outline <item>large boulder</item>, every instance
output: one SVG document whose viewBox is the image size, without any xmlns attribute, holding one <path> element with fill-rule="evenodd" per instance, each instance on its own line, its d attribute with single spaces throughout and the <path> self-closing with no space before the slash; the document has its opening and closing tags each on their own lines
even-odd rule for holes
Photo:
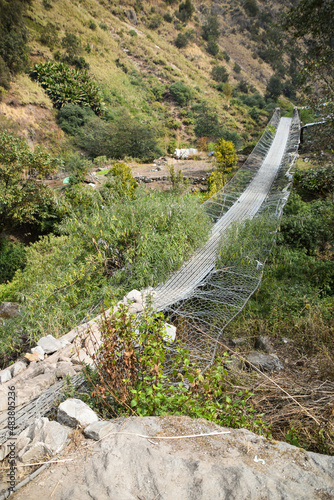
<svg viewBox="0 0 334 500">
<path fill-rule="evenodd" d="M 285 443 L 271 442 L 245 429 L 236 430 L 223 428 L 202 419 L 196 420 L 185 417 L 168 416 L 163 418 L 152 417 L 120 419 L 114 421 L 114 432 L 98 442 L 92 441 L 90 445 L 78 449 L 74 460 L 61 464 L 54 464 L 38 477 L 38 483 L 43 485 L 43 498 L 81 500 L 113 498 L 123 500 L 145 499 L 173 500 L 177 499 L 194 500 L 278 500 L 317 500 L 334 498 L 334 457 L 310 453 Z M 36 500 L 36 485 L 31 483 L 15 494 L 15 500 Z M 207 433 L 219 433 L 211 436 L 193 437 Z M 179 440 L 178 436 L 189 436 Z"/>
<path fill-rule="evenodd" d="M 284 365 L 275 354 L 266 354 L 259 352 L 254 351 L 247 355 L 246 359 L 250 368 L 253 365 L 262 371 L 267 372 L 271 372 L 275 371 L 276 372 L 284 369 Z"/>
</svg>

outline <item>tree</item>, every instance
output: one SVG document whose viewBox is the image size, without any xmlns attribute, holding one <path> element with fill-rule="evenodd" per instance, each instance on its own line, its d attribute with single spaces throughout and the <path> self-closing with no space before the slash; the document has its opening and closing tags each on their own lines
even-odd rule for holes
<svg viewBox="0 0 334 500">
<path fill-rule="evenodd" d="M 218 170 L 224 173 L 230 173 L 236 165 L 237 160 L 237 156 L 235 151 L 235 147 L 232 141 L 227 141 L 222 139 L 216 144 L 215 149 L 214 156 L 216 160 Z"/>
<path fill-rule="evenodd" d="M 316 83 L 317 92 L 323 95 L 330 94 L 333 98 L 334 90 L 334 77 L 332 69 L 334 62 L 334 2 L 330 0 L 300 0 L 297 6 L 295 6 L 287 13 L 283 26 L 290 31 L 296 39 L 302 40 L 305 48 L 302 60 L 299 61 L 304 79 L 304 83 Z"/>
<path fill-rule="evenodd" d="M 15 137 L 3 131 L 0 135 L 0 232 L 9 228 L 26 226 L 39 231 L 44 231 L 50 228 L 59 217 L 60 213 L 54 193 L 50 188 L 40 181 L 61 166 L 60 160 L 53 158 L 41 147 L 36 147 L 35 151 L 31 151 L 28 145 L 24 140 Z"/>
<path fill-rule="evenodd" d="M 217 40 L 219 38 L 220 32 L 220 28 L 218 18 L 216 14 L 210 14 L 212 15 L 208 15 L 205 22 L 202 26 L 203 32 L 203 38 L 208 41 L 209 39 L 213 40 Z"/>
<path fill-rule="evenodd" d="M 223 82 L 223 83 L 227 82 L 229 77 L 229 73 L 228 72 L 224 66 L 213 66 L 211 73 L 213 79 L 218 82 Z"/>
<path fill-rule="evenodd" d="M 280 77 L 275 74 L 270 77 L 270 78 L 266 88 L 266 97 L 269 98 L 273 99 L 275 102 L 281 94 L 282 92 L 282 83 Z"/>
<path fill-rule="evenodd" d="M 183 2 L 179 5 L 179 9 L 176 15 L 181 22 L 186 23 L 190 20 L 193 14 L 194 10 L 195 10 L 193 5 L 190 0 L 185 0 L 185 2 Z"/>
<path fill-rule="evenodd" d="M 192 98 L 192 93 L 190 88 L 182 82 L 180 81 L 179 81 L 172 84 L 169 89 L 171 94 L 173 98 L 178 104 L 180 106 L 186 106 Z"/>
</svg>

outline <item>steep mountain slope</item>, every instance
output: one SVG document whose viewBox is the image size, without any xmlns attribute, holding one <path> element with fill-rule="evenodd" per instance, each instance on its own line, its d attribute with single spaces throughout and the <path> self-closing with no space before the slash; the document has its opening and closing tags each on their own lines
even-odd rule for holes
<svg viewBox="0 0 334 500">
<path fill-rule="evenodd" d="M 226 1 L 219 3 L 210 2 L 189 4 L 192 10 L 189 20 L 184 14 L 187 2 L 179 4 L 168 2 L 126 2 L 120 6 L 117 2 L 90 0 L 79 2 L 67 0 L 33 0 L 24 17 L 29 31 L 30 66 L 40 61 L 60 59 L 78 67 L 87 66 L 89 73 L 100 87 L 108 117 L 112 118 L 127 111 L 139 120 L 150 123 L 158 133 L 160 145 L 165 153 L 176 145 L 193 144 L 200 135 L 211 135 L 193 131 L 199 111 L 195 106 L 208 105 L 212 116 L 216 115 L 223 128 L 238 133 L 244 143 L 257 136 L 275 103 L 261 103 L 256 111 L 251 112 L 257 101 L 245 103 L 245 98 L 258 91 L 263 95 L 270 76 L 280 71 L 282 80 L 287 70 L 282 64 L 288 61 L 282 43 L 274 44 L 277 29 L 270 26 L 270 22 L 278 16 L 274 13 L 283 7 L 286 2 L 277 2 L 269 7 L 266 2 L 246 1 Z M 55 149 L 62 149 L 63 135 L 52 118 L 55 114 L 51 111 L 41 111 L 41 107 L 51 110 L 51 103 L 37 84 L 21 76 L 15 82 L 10 91 L 4 91 L 0 111 L 20 125 L 21 132 L 33 143 L 45 142 Z M 191 96 L 187 104 L 179 104 L 169 90 L 172 84 L 181 81 L 190 89 Z M 214 76 L 212 69 L 224 66 L 227 76 Z"/>
</svg>

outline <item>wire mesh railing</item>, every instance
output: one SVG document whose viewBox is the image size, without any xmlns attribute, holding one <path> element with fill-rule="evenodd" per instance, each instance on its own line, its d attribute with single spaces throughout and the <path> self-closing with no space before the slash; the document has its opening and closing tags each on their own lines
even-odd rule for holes
<svg viewBox="0 0 334 500">
<path fill-rule="evenodd" d="M 277 109 L 259 143 L 244 165 L 230 182 L 218 193 L 204 204 L 215 223 L 208 243 L 201 249 L 162 286 L 158 287 L 154 303 L 155 308 L 163 311 L 178 328 L 178 337 L 188 346 L 192 357 L 204 366 L 208 366 L 212 361 L 216 351 L 217 341 L 229 323 L 237 316 L 260 285 L 264 266 L 274 243 L 281 215 L 290 193 L 300 136 L 300 121 L 298 113 L 295 109 L 292 119 L 280 118 Z"/>
</svg>

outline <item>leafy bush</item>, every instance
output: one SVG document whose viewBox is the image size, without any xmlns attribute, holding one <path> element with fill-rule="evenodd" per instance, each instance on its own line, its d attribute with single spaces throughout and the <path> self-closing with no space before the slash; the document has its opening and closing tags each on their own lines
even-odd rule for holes
<svg viewBox="0 0 334 500">
<path fill-rule="evenodd" d="M 104 199 L 108 199 L 109 202 L 116 197 L 124 199 L 125 198 L 133 198 L 138 185 L 137 181 L 134 178 L 130 167 L 124 163 L 115 163 L 109 172 L 107 176 L 111 178 L 104 185 L 102 192 L 102 196 Z"/>
<path fill-rule="evenodd" d="M 74 33 L 66 32 L 64 37 L 63 37 L 61 42 L 62 48 L 64 48 L 69 56 L 72 57 L 78 54 L 81 48 L 81 45 L 80 40 Z"/>
<path fill-rule="evenodd" d="M 205 103 L 200 104 L 202 105 L 197 106 L 196 110 L 194 131 L 197 137 L 201 137 L 204 136 L 212 138 L 219 138 L 222 130 L 222 125 L 219 120 L 218 114 Z"/>
<path fill-rule="evenodd" d="M 215 40 L 211 39 L 210 38 L 207 44 L 207 49 L 208 53 L 212 55 L 212 56 L 216 56 L 219 52 L 219 47 Z"/>
<path fill-rule="evenodd" d="M 205 22 L 202 26 L 203 32 L 203 38 L 207 41 L 212 40 L 216 40 L 219 38 L 220 32 L 220 28 L 218 18 L 216 14 L 211 14 L 206 17 L 206 21 Z"/>
<path fill-rule="evenodd" d="M 241 70 L 241 68 L 239 64 L 237 63 L 235 63 L 233 69 L 234 72 L 238 74 L 240 74 Z"/>
<path fill-rule="evenodd" d="M 176 16 L 181 22 L 186 23 L 190 20 L 192 16 L 195 9 L 193 5 L 190 0 L 185 0 L 185 2 L 182 2 L 179 6 L 178 12 L 176 12 Z"/>
<path fill-rule="evenodd" d="M 244 8 L 246 12 L 249 16 L 254 17 L 258 15 L 259 9 L 257 4 L 257 0 L 245 0 L 244 4 Z"/>
<path fill-rule="evenodd" d="M 8 69 L 14 73 L 24 70 L 28 63 L 28 50 L 26 44 L 28 40 L 28 32 L 25 25 L 24 16 L 27 6 L 31 1 L 21 0 L 12 1 L 0 0 L 0 54 Z"/>
<path fill-rule="evenodd" d="M 218 82 L 222 82 L 224 83 L 228 81 L 229 76 L 228 72 L 224 66 L 213 66 L 211 73 L 213 79 Z"/>
<path fill-rule="evenodd" d="M 210 175 L 207 182 L 208 182 L 208 190 L 206 196 L 208 198 L 212 197 L 215 194 L 221 189 L 223 188 L 224 184 L 224 180 L 221 172 L 217 171 L 213 171 Z"/>
<path fill-rule="evenodd" d="M 47 185 L 37 182 L 63 165 L 59 159 L 51 157 L 43 147 L 36 147 L 33 152 L 24 140 L 15 137 L 3 131 L 0 135 L 0 232 L 6 229 L 16 227 L 25 227 L 40 232 L 50 230 L 55 222 L 59 222 L 62 212 L 61 206 L 58 202 L 53 191 Z"/>
<path fill-rule="evenodd" d="M 187 46 L 189 42 L 189 36 L 185 33 L 178 33 L 177 37 L 174 42 L 177 48 L 183 48 Z"/>
<path fill-rule="evenodd" d="M 56 30 L 56 26 L 52 23 L 48 21 L 46 25 L 41 29 L 40 40 L 41 44 L 48 46 L 52 51 L 58 42 L 58 34 Z"/>
<path fill-rule="evenodd" d="M 180 106 L 185 106 L 189 103 L 192 98 L 192 93 L 191 89 L 182 82 L 180 81 L 173 83 L 169 88 L 169 90 L 173 98 L 179 105 Z"/>
<path fill-rule="evenodd" d="M 173 19 L 173 18 L 170 13 L 167 12 L 163 17 L 166 22 L 171 23 L 172 23 Z"/>
<path fill-rule="evenodd" d="M 236 165 L 237 160 L 237 156 L 236 154 L 234 145 L 232 141 L 227 141 L 222 139 L 215 145 L 215 151 L 214 156 L 216 160 L 218 170 L 223 173 L 227 173 L 231 172 Z"/>
<path fill-rule="evenodd" d="M 38 81 L 51 99 L 55 108 L 59 109 L 66 104 L 71 103 L 84 106 L 88 106 L 97 114 L 102 114 L 102 99 L 98 88 L 87 72 L 73 69 L 65 63 L 49 61 L 45 63 L 39 63 L 35 65 L 33 70 L 30 75 L 32 79 Z"/>
<path fill-rule="evenodd" d="M 10 87 L 10 73 L 3 59 L 0 54 L 0 87 L 2 87 L 6 89 L 9 89 Z"/>
<path fill-rule="evenodd" d="M 163 314 L 145 310 L 142 318 L 138 319 L 134 314 L 130 314 L 127 308 L 123 306 L 108 316 L 104 315 L 100 326 L 102 333 L 102 346 L 98 352 L 87 351 L 95 360 L 96 372 L 86 371 L 86 376 L 93 391 L 93 399 L 102 413 L 107 416 L 131 415 L 146 416 L 173 414 L 189 415 L 190 417 L 205 418 L 220 424 L 232 427 L 245 427 L 267 433 L 268 430 L 253 408 L 247 401 L 249 393 L 240 391 L 236 397 L 228 391 L 228 371 L 223 366 L 223 361 L 228 362 L 228 356 L 225 352 L 207 373 L 203 373 L 197 365 L 191 362 L 189 353 L 179 341 L 173 342 L 173 356 L 169 361 L 169 377 L 163 373 L 167 356 L 165 327 Z"/>
<path fill-rule="evenodd" d="M 276 74 L 275 74 L 270 77 L 266 89 L 266 98 L 272 99 L 277 102 L 278 97 L 281 95 L 282 91 L 282 85 L 281 78 Z"/>
<path fill-rule="evenodd" d="M 313 198 L 326 197 L 327 195 L 331 195 L 333 201 L 334 191 L 334 165 L 328 165 L 320 168 L 311 168 L 306 171 L 297 170 L 294 179 L 294 184 L 298 192 L 304 196 Z"/>
<path fill-rule="evenodd" d="M 88 107 L 81 106 L 76 104 L 66 104 L 58 111 L 57 116 L 58 122 L 63 131 L 71 135 L 75 135 L 78 134 L 82 126 L 86 124 L 90 118 L 94 117 L 94 112 Z"/>
<path fill-rule="evenodd" d="M 159 14 L 155 14 L 150 20 L 148 26 L 148 28 L 152 30 L 156 30 L 162 23 L 163 19 Z"/>
<path fill-rule="evenodd" d="M 111 204 L 101 198 L 100 194 L 89 186 L 83 189 L 79 185 L 70 188 L 78 210 L 64 221 L 60 228 L 62 236 L 47 236 L 27 248 L 27 265 L 23 271 L 17 271 L 13 281 L 0 290 L 0 300 L 19 300 L 24 302 L 23 317 L 17 319 L 16 331 L 23 327 L 31 339 L 50 333 L 64 333 L 76 325 L 105 298 L 112 296 L 120 298 L 128 291 L 134 288 L 141 289 L 149 285 L 154 285 L 163 280 L 185 260 L 195 248 L 207 238 L 210 227 L 207 217 L 198 200 L 191 196 L 179 196 L 169 193 L 161 193 L 136 189 L 136 196 L 126 200 L 114 198 Z M 82 208 L 82 202 L 87 203 L 87 209 Z"/>
<path fill-rule="evenodd" d="M 20 243 L 14 243 L 10 241 L 5 238 L 0 238 L 0 283 L 4 283 L 11 280 L 18 269 L 23 269 L 26 261 L 24 245 Z"/>
</svg>

